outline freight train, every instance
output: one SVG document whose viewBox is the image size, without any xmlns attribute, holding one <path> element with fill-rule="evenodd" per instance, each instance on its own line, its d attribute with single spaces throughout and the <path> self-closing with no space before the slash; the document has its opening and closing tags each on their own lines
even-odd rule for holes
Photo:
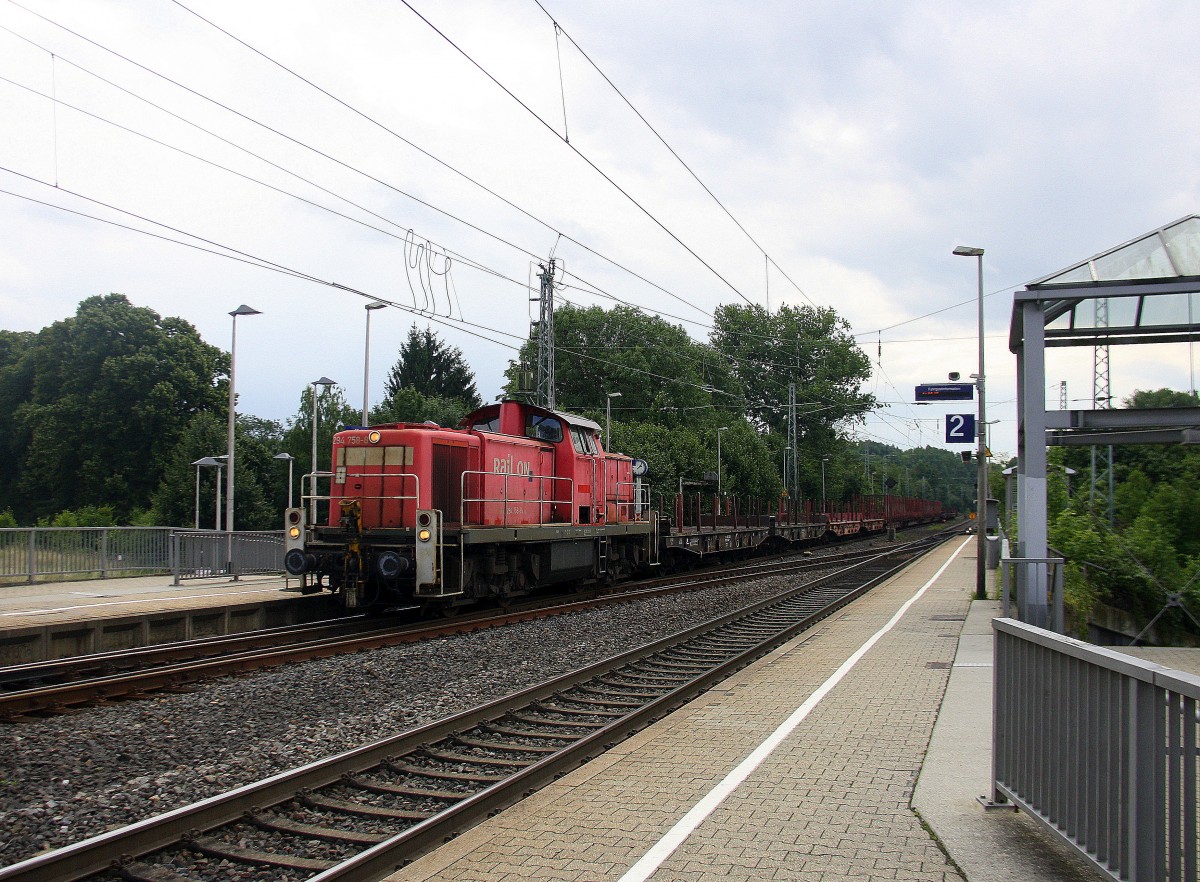
<svg viewBox="0 0 1200 882">
<path fill-rule="evenodd" d="M 302 506 L 285 512 L 285 568 L 290 575 L 300 577 L 303 590 L 333 590 L 346 609 L 372 612 L 417 604 L 446 611 L 488 598 L 505 599 L 547 587 L 616 581 L 653 567 L 683 567 L 711 556 L 740 555 L 774 545 L 798 544 L 941 518 L 940 503 L 873 496 L 829 513 L 778 506 L 770 512 L 743 510 L 723 498 L 689 506 L 680 493 L 669 516 L 651 508 L 644 462 L 602 449 L 600 425 L 586 418 L 508 399 L 474 411 L 456 428 L 410 423 L 346 429 L 334 435 L 331 471 L 309 476 Z M 314 493 L 318 479 L 328 480 L 328 494 Z"/>
</svg>

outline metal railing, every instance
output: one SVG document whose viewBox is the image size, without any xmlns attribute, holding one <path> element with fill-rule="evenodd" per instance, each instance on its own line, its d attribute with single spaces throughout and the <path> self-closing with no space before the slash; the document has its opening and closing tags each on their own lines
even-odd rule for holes
<svg viewBox="0 0 1200 882">
<path fill-rule="evenodd" d="M 406 503 L 411 510 L 409 526 L 411 526 L 420 499 L 420 479 L 418 475 L 405 473 L 361 472 L 345 473 L 345 467 L 339 467 L 338 473 L 319 473 L 318 477 L 335 476 L 337 484 L 343 486 L 350 480 L 399 481 L 399 493 L 387 495 L 380 494 L 370 495 L 359 492 L 344 492 L 336 497 L 332 495 L 332 485 L 329 495 L 319 495 L 312 493 L 304 493 L 304 480 L 311 475 L 302 475 L 300 506 L 312 512 L 319 512 L 319 503 L 327 503 L 326 512 L 330 511 L 335 501 L 350 500 L 360 500 L 364 515 L 368 514 L 366 502 L 378 503 L 378 514 L 382 517 L 385 507 L 394 502 L 396 524 L 383 524 L 383 526 L 403 526 Z M 409 494 L 404 492 L 406 482 L 413 484 L 413 491 Z M 310 516 L 310 526 L 318 525 L 319 520 Z"/>
<path fill-rule="evenodd" d="M 462 471 L 460 478 L 460 499 L 459 522 L 464 525 L 510 526 L 510 515 L 517 526 L 536 525 L 558 525 L 571 523 L 571 510 L 574 493 L 574 480 L 542 475 L 528 475 L 478 471 Z M 519 482 L 523 489 L 533 481 L 537 482 L 536 494 L 522 496 L 510 493 L 509 482 Z M 503 508 L 498 524 L 495 517 L 497 505 Z M 534 520 L 530 520 L 528 513 L 530 506 L 535 511 Z M 470 490 L 472 485 L 476 488 L 473 495 Z"/>
<path fill-rule="evenodd" d="M 993 750 L 994 801 L 1010 800 L 1075 848 L 1100 871 L 1114 880 L 1192 882 L 1197 879 L 1198 717 L 1200 678 L 1005 618 L 993 619 L 995 668 Z"/>
<path fill-rule="evenodd" d="M 1000 560 L 1002 616 L 1010 617 L 1010 607 L 1014 594 L 1021 621 L 1061 633 L 1065 630 L 1064 621 L 1064 571 L 1065 561 L 1062 557 L 1040 558 L 1027 558 L 1002 556 Z"/>
<path fill-rule="evenodd" d="M 35 528 L 0 528 L 0 580 L 31 583 L 43 576 L 95 576 L 106 578 L 118 575 L 171 571 L 171 528 L 147 527 L 35 527 Z"/>
<path fill-rule="evenodd" d="M 182 580 L 226 576 L 235 580 L 242 575 L 283 573 L 284 544 L 283 531 L 239 532 L 199 531 L 175 530 L 171 538 L 174 584 L 178 585 Z"/>
<path fill-rule="evenodd" d="M 283 572 L 283 531 L 247 532 L 200 531 L 165 527 L 108 527 L 60 528 L 39 527 L 33 528 L 0 528 L 0 583 L 16 584 L 63 578 L 106 578 L 172 573 L 176 585 L 183 579 Z"/>
</svg>

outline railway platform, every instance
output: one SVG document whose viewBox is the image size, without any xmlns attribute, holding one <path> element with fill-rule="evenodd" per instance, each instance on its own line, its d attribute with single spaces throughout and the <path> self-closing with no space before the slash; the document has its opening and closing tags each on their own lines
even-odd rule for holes
<svg viewBox="0 0 1200 882">
<path fill-rule="evenodd" d="M 972 601 L 975 575 L 974 541 L 956 538 L 822 624 L 760 660 L 707 694 L 523 801 L 390 876 L 390 882 L 486 882 L 493 880 L 704 882 L 720 880 L 1026 880 L 1097 880 L 1097 873 L 1019 812 L 985 812 L 977 798 L 988 791 L 991 723 L 991 621 L 998 604 Z"/>
<path fill-rule="evenodd" d="M 170 574 L 138 577 L 0 586 L 0 666 L 193 638 L 221 635 L 324 618 L 337 614 L 328 594 L 302 595 L 294 578 L 290 583 L 282 576 L 241 576 L 236 582 L 228 577 L 193 580 L 174 586 Z"/>
</svg>

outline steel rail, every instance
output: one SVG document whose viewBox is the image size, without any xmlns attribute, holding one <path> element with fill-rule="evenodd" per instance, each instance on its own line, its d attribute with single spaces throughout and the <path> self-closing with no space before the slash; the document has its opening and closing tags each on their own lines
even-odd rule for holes
<svg viewBox="0 0 1200 882">
<path fill-rule="evenodd" d="M 16 721 L 34 714 L 57 712 L 64 708 L 184 686 L 218 677 L 290 663 L 437 638 L 642 598 L 739 581 L 823 569 L 877 556 L 879 551 L 855 549 L 842 554 L 816 557 L 781 564 L 732 564 L 696 575 L 680 574 L 616 587 L 586 599 L 547 604 L 536 602 L 496 614 L 488 610 L 432 625 L 407 623 L 348 635 L 342 633 L 300 641 L 288 641 L 288 628 L 212 640 L 79 657 L 80 666 L 93 669 L 99 664 L 135 664 L 140 655 L 158 664 L 151 668 L 82 677 L 65 682 L 0 692 L 0 721 Z M 66 677 L 71 669 L 66 660 L 49 664 L 47 676 Z M 37 666 L 18 666 L 21 677 L 35 677 Z M 291 634 L 306 634 L 323 626 L 303 625 Z M 174 658 L 181 651 L 189 660 L 165 664 L 158 660 Z M 210 658 L 211 650 L 227 650 L 219 658 Z M 0 680 L 13 670 L 0 668 Z M 347 625 L 328 626 L 341 633 Z M 191 653 L 194 649 L 203 656 L 197 660 Z M 353 627 L 360 627 L 365 620 L 359 618 Z"/>
<path fill-rule="evenodd" d="M 378 878 L 497 811 L 508 806 L 661 717 L 859 597 L 906 565 L 911 558 L 934 548 L 942 539 L 928 539 L 883 553 L 802 587 L 794 588 L 631 651 L 604 660 L 473 709 L 246 786 L 0 869 L 0 882 L 66 882 L 118 867 L 124 861 L 181 843 L 181 838 L 237 821 L 247 813 L 292 800 L 298 793 L 329 785 L 348 775 L 373 768 L 393 757 L 550 698 L 564 690 L 692 640 L 698 636 L 749 617 L 859 570 L 889 562 L 857 587 L 683 685 L 506 778 L 311 878 L 311 882 L 365 882 Z"/>
</svg>

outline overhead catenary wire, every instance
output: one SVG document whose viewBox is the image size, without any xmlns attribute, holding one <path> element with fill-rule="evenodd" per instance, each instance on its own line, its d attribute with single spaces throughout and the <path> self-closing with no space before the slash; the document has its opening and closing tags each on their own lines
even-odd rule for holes
<svg viewBox="0 0 1200 882">
<path fill-rule="evenodd" d="M 440 37 L 558 139 L 656 225 L 730 289 L 748 304 L 753 305 L 752 301 L 644 206 L 585 154 L 556 131 L 554 127 L 522 100 L 441 30 L 412 6 L 407 0 L 400 1 L 406 7 Z"/>
<path fill-rule="evenodd" d="M 365 178 L 518 252 L 532 259 L 539 259 L 537 254 L 523 247 L 398 187 L 357 167 L 182 83 L 29 8 L 14 0 L 7 0 L 11 4 L 85 42 L 129 64 L 284 140 Z M 284 168 L 117 84 L 81 65 L 67 61 L 78 69 L 141 101 L 286 172 Z M 564 238 L 665 294 L 709 317 L 710 313 L 614 260 L 563 233 Z M 553 226 L 528 212 L 370 118 L 362 116 L 417 150 L 500 199 L 532 220 L 557 233 Z M 51 50 L 0 24 L 1 29 L 47 53 Z M 329 95 L 332 99 L 358 113 L 335 96 Z M 297 176 L 314 186 L 320 186 L 302 177 Z M 325 94 L 321 87 L 308 83 Z M 588 285 L 587 279 L 575 276 Z M 326 190 L 338 198 L 344 198 Z"/>
<path fill-rule="evenodd" d="M 358 288 L 322 278 L 249 253 L 181 229 L 62 188 L 54 188 L 51 184 L 0 166 L 0 170 L 75 197 L 163 228 L 206 244 L 199 245 L 72 209 L 9 190 L 0 189 L 0 193 L 50 208 L 181 246 L 348 293 L 373 301 L 379 301 L 406 312 L 412 313 L 442 326 L 454 329 L 484 341 L 519 352 L 525 338 L 465 320 L 442 317 Z M 607 360 L 579 352 L 578 357 L 652 380 L 674 384 L 732 398 L 734 403 L 749 404 L 743 398 L 731 392 Z M 507 343 L 485 335 L 482 330 L 520 342 Z M 821 409 L 833 409 L 839 405 L 833 403 L 824 405 Z"/>
<path fill-rule="evenodd" d="M 304 83 L 352 113 L 444 168 L 508 206 L 530 220 L 542 226 L 591 254 L 672 298 L 711 318 L 711 313 L 601 252 L 566 233 L 431 152 L 420 146 L 410 139 L 259 49 L 191 9 L 179 0 L 171 0 L 177 6 L 271 64 Z M 565 127 L 565 96 L 564 92 L 564 131 Z"/>
<path fill-rule="evenodd" d="M 40 18 L 55 27 L 59 28 L 76 37 L 94 46 L 119 58 L 127 63 L 131 64 L 181 89 L 221 108 L 241 118 L 297 145 L 337 164 L 351 171 L 361 175 L 372 181 L 390 189 L 397 193 L 418 203 L 451 219 L 463 224 L 476 231 L 520 252 L 529 258 L 538 259 L 538 257 L 535 253 L 499 236 L 472 224 L 464 219 L 445 211 L 434 205 L 383 180 L 369 174 L 359 169 L 352 165 L 323 152 L 300 140 L 284 133 L 252 117 L 226 105 L 185 85 L 180 83 L 169 77 L 142 64 L 85 36 L 80 34 L 73 30 L 40 14 L 27 9 L 15 0 L 9 0 L 10 3 Z M 79 64 L 64 58 L 62 60 L 85 73 L 98 79 L 126 94 L 158 110 L 223 142 L 261 161 L 314 187 L 363 211 L 388 223 L 396 226 L 400 229 L 406 229 L 404 226 L 383 216 L 376 213 L 341 195 L 318 184 L 310 179 L 298 174 L 275 162 L 259 154 L 233 142 L 190 120 L 154 102 L 149 100 L 126 88 L 98 74 Z M 387 128 L 370 117 L 363 114 L 344 102 L 299 75 L 265 55 L 253 47 L 246 44 L 235 36 L 229 34 L 218 26 L 212 25 L 216 29 L 228 35 L 232 39 L 244 45 L 250 50 L 270 61 L 307 84 L 327 95 L 333 100 L 364 117 L 366 119 L 379 126 L 405 143 L 408 144 L 436 161 L 445 165 L 441 160 L 423 150 L 403 137 Z M 602 255 L 563 233 L 556 231 L 559 237 L 564 238 L 607 260 L 622 269 L 628 272 L 637 278 L 668 294 L 681 302 L 687 302 L 672 293 L 623 266 Z M 569 273 L 569 275 L 584 283 L 588 287 L 578 289 L 588 291 L 594 295 L 604 297 L 642 311 L 645 312 L 644 308 L 633 304 L 628 301 L 616 297 L 610 294 L 598 286 L 596 286 L 574 273 Z M 185 151 L 144 135 L 133 130 L 115 123 L 111 123 L 127 131 L 168 147 L 203 161 L 221 168 L 226 168 L 224 167 Z M 50 50 L 4 26 L 0 25 L 0 29 L 5 31 L 37 48 L 50 54 Z M 684 321 L 692 324 L 703 330 L 710 332 L 713 330 L 713 326 L 676 316 L 669 316 L 679 321 Z M 522 209 L 492 191 L 488 190 L 493 195 L 535 220 L 545 225 L 545 222 L 530 215 Z M 783 342 L 777 337 L 765 335 L 750 335 L 756 339 L 758 339 Z M 461 260 L 467 260 L 462 255 L 442 246 L 445 251 L 449 254 L 453 254 Z M 486 270 L 510 281 L 515 281 L 496 270 Z M 72 108 L 84 113 L 88 113 L 95 118 L 103 120 L 104 118 L 78 108 Z M 464 176 L 468 180 L 480 187 L 487 190 L 485 186 L 468 177 Z M 310 204 L 328 211 L 333 211 L 310 201 L 306 200 Z M 271 185 L 263 183 L 263 185 L 279 191 L 286 194 L 286 191 L 279 190 Z M 447 165 L 446 167 L 461 175 L 462 173 L 452 167 Z M 360 223 L 362 222 L 345 215 L 340 216 Z M 29 89 L 29 87 L 14 83 L 14 84 L 26 89 L 36 92 L 36 90 Z M 209 24 L 212 23 L 197 15 L 197 17 Z M 666 314 L 659 310 L 655 310 L 655 314 Z M 241 173 L 226 169 L 232 173 L 241 175 Z M 295 196 L 295 194 L 288 194 L 294 196 L 294 198 L 303 199 L 303 197 Z M 477 264 L 477 268 L 483 268 L 482 264 Z M 179 4 L 182 8 L 187 9 L 180 2 Z M 550 229 L 554 229 L 552 226 L 546 225 Z M 342 214 L 338 212 L 332 212 L 336 214 Z M 251 180 L 257 180 L 252 178 L 247 178 Z M 378 230 L 375 226 L 371 228 Z M 178 2 L 178 0 L 173 0 L 173 2 Z M 379 230 L 381 233 L 386 231 Z M 819 309 L 820 307 L 813 307 Z"/>
<path fill-rule="evenodd" d="M 474 263 L 475 268 L 476 268 L 486 272 L 489 272 L 501 278 L 504 278 L 511 282 L 515 284 L 519 284 L 515 280 L 509 279 L 502 274 L 496 271 L 486 267 L 479 263 Z M 333 213 L 350 220 L 353 220 L 354 222 L 363 223 L 357 219 L 352 218 L 339 212 L 334 211 L 324 206 L 321 206 L 317 203 L 315 203 L 310 200 L 305 200 L 310 204 L 328 211 L 333 211 Z M 418 285 L 426 294 L 428 298 L 431 287 L 424 282 L 424 278 L 426 278 L 428 274 L 419 274 Z M 448 286 L 451 280 L 447 279 L 445 286 L 446 291 L 445 296 L 449 303 L 450 295 Z M 335 197 L 340 199 L 344 198 L 337 194 L 325 188 L 321 188 L 326 192 Z M 594 293 L 600 294 L 598 295 L 602 296 L 606 296 L 602 289 L 595 288 L 591 289 Z M 296 196 L 296 194 L 286 194 L 286 191 L 281 190 L 278 188 L 273 188 L 279 192 L 284 193 L 287 195 L 293 196 L 294 198 L 298 198 L 303 199 L 303 197 Z M 188 155 L 201 160 L 202 161 L 209 162 L 208 160 L 204 160 L 202 157 L 198 157 L 194 154 L 190 154 L 185 151 L 180 151 Z M 380 230 L 379 228 L 368 224 L 370 228 L 384 233 L 390 235 L 395 235 L 393 234 L 387 233 L 387 231 Z M 425 310 L 423 311 L 427 312 L 431 305 L 431 301 L 426 299 Z M 320 188 L 320 185 L 316 184 L 313 182 L 303 178 L 299 179 L 304 180 L 311 185 Z M 431 252 L 426 252 L 426 257 L 427 261 L 433 259 Z M 272 163 L 273 167 L 279 168 L 284 171 L 289 171 L 287 170 L 277 164 Z M 396 223 L 380 216 L 381 219 L 390 224 Z M 132 132 L 141 136 L 140 133 L 137 133 L 127 127 L 123 127 L 127 131 Z M 366 209 L 361 206 L 356 205 L 360 210 L 369 211 L 369 209 Z M 520 247 L 512 244 L 514 243 L 504 242 L 512 247 Z M 386 182 L 378 181 L 378 179 L 375 179 L 376 181 L 385 185 L 386 186 L 391 186 L 386 184 Z M 200 95 L 193 90 L 189 90 L 196 94 L 200 97 L 205 97 L 207 96 Z M 271 162 L 262 157 L 256 157 L 266 162 Z M 150 70 L 141 65 L 137 65 L 140 67 L 143 67 L 143 69 Z M 50 96 L 50 100 L 54 101 L 54 96 Z M 91 115 L 96 118 L 101 119 L 101 118 L 93 114 Z M 624 368 L 627 366 L 621 365 L 616 366 L 619 367 Z M 120 57 L 124 58 L 124 56 L 119 56 L 119 53 L 112 53 L 117 55 Z M 301 144 L 301 146 L 307 146 L 300 142 L 296 142 Z M 531 254 L 530 252 L 524 251 L 525 254 Z M 772 337 L 770 338 L 763 338 L 766 339 L 778 339 Z M 99 47 L 107 49 L 105 51 L 112 51 L 105 48 L 107 47 Z M 242 173 L 236 172 L 232 172 L 235 174 L 240 174 Z M 250 119 L 249 118 L 242 115 L 243 119 L 244 118 Z M 249 180 L 255 180 L 252 178 L 246 178 Z M 447 253 L 454 253 L 447 250 L 446 248 Z M 56 107 L 59 102 L 56 102 L 55 105 Z M 156 143 L 164 143 L 162 142 L 156 141 Z M 272 186 L 267 184 L 263 184 L 266 186 Z M 258 121 L 253 120 L 249 121 L 256 122 Z M 227 171 L 231 171 L 233 170 L 225 169 Z M 132 62 L 130 63 L 137 64 L 136 62 Z M 152 73 L 156 73 L 157 72 L 149 71 Z M 71 106 L 65 104 L 63 106 Z M 80 111 L 86 113 L 88 111 Z M 252 263 L 254 261 L 246 261 Z M 589 290 L 587 289 L 579 289 L 582 290 Z M 95 41 L 88 41 L 93 43 Z M 188 87 L 181 87 L 186 89 Z M 177 148 L 170 148 L 173 149 L 179 149 Z M 19 6 L 21 4 L 15 4 Z M 116 88 L 122 88 L 121 86 Z M 129 90 L 123 90 L 127 92 Z M 205 100 L 211 100 L 210 98 Z M 165 111 L 169 113 L 171 111 Z M 175 115 L 178 118 L 182 118 Z M 290 139 L 294 141 L 296 139 Z M 354 202 L 349 204 L 355 204 Z M 430 266 L 426 268 L 431 268 L 431 266 Z M 639 306 L 634 308 L 640 308 Z M 281 133 L 276 132 L 280 135 Z M 219 136 L 214 136 L 215 137 L 221 137 Z M 231 142 L 226 141 L 230 144 Z M 402 194 L 405 195 L 410 195 L 408 194 Z M 86 37 L 82 39 L 87 39 Z M 94 45 L 99 45 L 98 43 Z M 79 109 L 78 107 L 74 109 Z M 230 109 L 229 107 L 225 109 Z M 154 138 L 150 140 L 155 140 Z M 164 146 L 169 146 L 168 144 Z M 250 155 L 255 155 L 254 153 Z M 331 158 L 330 156 L 326 158 Z M 217 167 L 222 167 L 218 165 Z M 50 23 L 54 24 L 53 22 Z M 166 79 L 170 78 L 163 78 Z M 214 102 L 219 103 L 220 102 Z M 175 81 L 170 81 L 173 82 Z M 178 85 L 180 84 L 175 84 Z M 25 88 L 27 87 L 22 87 Z M 237 111 L 232 111 L 235 112 Z M 283 136 L 286 137 L 288 136 Z M 242 176 L 245 177 L 247 176 Z M 428 203 L 423 203 L 426 204 Z M 170 240 L 173 241 L 175 240 Z M 461 260 L 461 255 L 460 258 Z M 256 265 L 258 264 L 253 264 Z M 417 310 L 420 311 L 422 310 Z"/>
<path fill-rule="evenodd" d="M 764 248 L 671 145 L 612 80 L 550 13 L 540 0 L 533 1 L 552 23 L 557 37 L 560 33 L 567 38 L 574 47 L 668 151 L 759 251 L 812 306 L 818 306 L 800 286 L 792 280 Z M 564 99 L 564 128 L 565 126 L 565 97 Z M 560 58 L 560 81 L 562 75 Z"/>
</svg>

